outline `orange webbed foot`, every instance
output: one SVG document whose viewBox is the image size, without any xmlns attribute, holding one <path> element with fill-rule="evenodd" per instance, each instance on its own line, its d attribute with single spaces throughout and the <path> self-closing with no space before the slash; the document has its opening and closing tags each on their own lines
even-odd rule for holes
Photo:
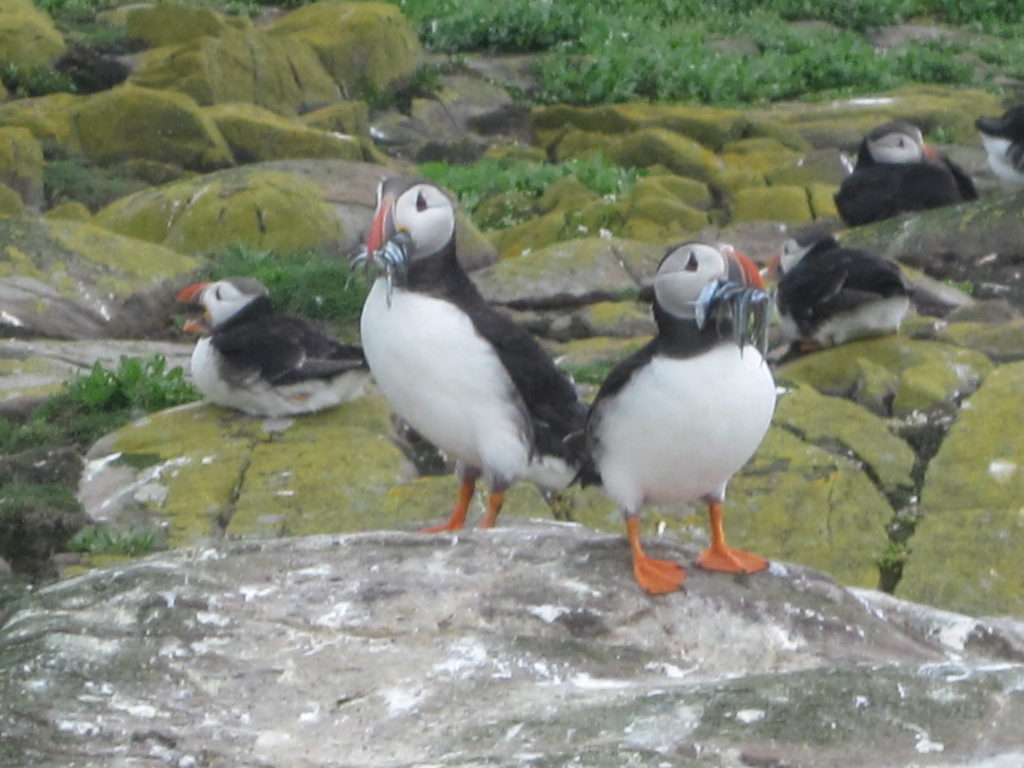
<svg viewBox="0 0 1024 768">
<path fill-rule="evenodd" d="M 422 528 L 418 532 L 427 534 L 458 531 L 464 527 L 469 505 L 472 499 L 475 486 L 475 478 L 468 478 L 461 483 L 458 498 L 455 506 L 447 521 L 441 525 Z"/>
<path fill-rule="evenodd" d="M 418 530 L 419 533 L 428 534 L 451 532 L 455 532 L 460 530 L 465 526 L 461 523 L 454 523 L 450 520 L 440 525 L 425 527 Z"/>
<path fill-rule="evenodd" d="M 651 594 L 663 594 L 680 590 L 685 580 L 686 573 L 684 568 L 679 562 L 657 559 L 643 556 L 634 558 L 633 563 L 634 576 L 639 585 L 647 592 Z"/>
<path fill-rule="evenodd" d="M 703 568 L 710 570 L 732 573 L 753 573 L 767 569 L 768 561 L 764 558 L 752 553 L 726 547 L 721 548 L 709 547 L 697 559 L 697 564 Z"/>
</svg>

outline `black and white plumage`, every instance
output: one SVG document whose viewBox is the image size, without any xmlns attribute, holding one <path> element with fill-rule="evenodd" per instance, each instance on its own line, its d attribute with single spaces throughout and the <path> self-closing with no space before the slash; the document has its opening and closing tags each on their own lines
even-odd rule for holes
<svg viewBox="0 0 1024 768">
<path fill-rule="evenodd" d="M 771 270 L 779 277 L 775 298 L 780 326 L 785 339 L 808 347 L 839 345 L 849 340 L 897 332 L 909 309 L 911 291 L 897 264 L 869 252 L 843 247 L 830 235 L 805 244 L 792 239 L 786 241 L 772 263 Z"/>
<path fill-rule="evenodd" d="M 894 121 L 875 128 L 866 135 L 859 146 L 856 164 L 852 173 L 843 180 L 835 197 L 836 206 L 843 221 L 850 226 L 858 226 L 890 218 L 906 212 L 925 210 L 977 199 L 977 191 L 968 174 L 951 160 L 937 153 L 925 143 L 919 129 L 905 121 Z"/>
<path fill-rule="evenodd" d="M 769 426 L 775 405 L 775 385 L 770 371 L 751 335 L 762 337 L 767 325 L 769 298 L 756 268 L 749 260 L 729 248 L 700 243 L 684 243 L 672 248 L 662 261 L 654 280 L 654 314 L 659 331 L 652 341 L 614 368 L 602 385 L 590 409 L 585 431 L 587 458 L 580 475 L 583 485 L 599 482 L 624 515 L 632 551 L 634 576 L 644 589 L 654 594 L 680 589 L 686 573 L 679 563 L 647 557 L 640 544 L 639 516 L 643 506 L 701 499 L 708 504 L 713 542 L 697 561 L 703 567 L 731 572 L 754 572 L 768 566 L 764 558 L 727 547 L 722 524 L 722 506 L 728 481 L 755 452 Z"/>
<path fill-rule="evenodd" d="M 374 379 L 397 415 L 433 444 L 457 461 L 462 485 L 457 503 L 447 523 L 431 530 L 456 530 L 463 526 L 476 479 L 482 476 L 492 489 L 483 528 L 494 524 L 507 489 L 517 478 L 526 478 L 551 491 L 566 487 L 576 472 L 576 462 L 564 437 L 581 428 L 586 412 L 571 383 L 528 332 L 486 302 L 456 258 L 453 202 L 434 184 L 419 178 L 395 177 L 384 180 L 378 188 L 376 213 L 365 251 L 357 260 L 382 264 L 387 272 L 374 282 L 360 318 L 362 342 Z"/>
<path fill-rule="evenodd" d="M 301 318 L 275 313 L 266 287 L 252 277 L 232 277 L 213 282 L 196 283 L 185 288 L 176 296 L 179 301 L 201 304 L 205 317 L 186 323 L 185 330 L 207 334 L 197 342 L 191 360 L 191 372 L 196 385 L 211 402 L 258 416 L 286 416 L 319 411 L 353 399 L 360 394 L 370 375 L 362 351 L 358 346 L 343 344 L 328 336 L 310 321 Z"/>
<path fill-rule="evenodd" d="M 1010 184 L 1017 186 L 1024 186 L 1024 104 L 1007 110 L 1001 117 L 980 117 L 974 123 L 980 132 L 982 141 L 987 153 L 987 159 L 990 167 L 999 178 Z"/>
</svg>

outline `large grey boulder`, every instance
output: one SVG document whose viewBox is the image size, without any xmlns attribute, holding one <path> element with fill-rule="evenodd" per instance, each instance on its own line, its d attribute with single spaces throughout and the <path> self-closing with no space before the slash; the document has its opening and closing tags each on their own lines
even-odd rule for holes
<svg viewBox="0 0 1024 768">
<path fill-rule="evenodd" d="M 686 592 L 655 598 L 642 594 L 631 577 L 625 540 L 562 523 L 533 524 L 448 536 L 384 533 L 236 543 L 167 553 L 62 581 L 19 602 L 0 630 L 0 763 L 13 768 L 38 765 L 127 766 L 483 766 L 487 765 L 604 766 L 1017 766 L 1024 758 L 1023 625 L 1008 620 L 983 621 L 926 609 L 869 592 L 850 593 L 816 572 L 776 562 L 770 571 L 743 579 L 690 568 Z M 692 563 L 695 550 L 652 542 L 652 551 Z"/>
</svg>

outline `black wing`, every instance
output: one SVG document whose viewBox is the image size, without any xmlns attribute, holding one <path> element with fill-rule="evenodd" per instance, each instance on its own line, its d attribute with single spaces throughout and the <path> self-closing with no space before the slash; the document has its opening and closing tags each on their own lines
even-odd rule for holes
<svg viewBox="0 0 1024 768">
<path fill-rule="evenodd" d="M 857 169 L 843 180 L 835 197 L 836 206 L 844 222 L 852 227 L 887 219 L 905 212 L 926 210 L 962 202 L 965 198 L 960 187 L 961 181 L 944 162 L 908 164 L 877 164 Z M 961 172 L 964 182 L 970 185 L 969 192 L 977 195 L 969 178 Z"/>
<path fill-rule="evenodd" d="M 277 385 L 293 384 L 312 379 L 330 378 L 343 372 L 367 367 L 360 347 L 340 343 L 325 334 L 313 324 L 303 319 L 282 315 L 271 315 L 260 320 L 224 329 L 213 334 L 212 342 L 231 367 L 243 371 L 258 371 L 261 377 Z"/>
<path fill-rule="evenodd" d="M 972 201 L 978 199 L 978 194 L 972 179 L 963 168 L 948 158 L 944 156 L 941 159 L 952 175 L 954 179 L 962 201 Z"/>
</svg>

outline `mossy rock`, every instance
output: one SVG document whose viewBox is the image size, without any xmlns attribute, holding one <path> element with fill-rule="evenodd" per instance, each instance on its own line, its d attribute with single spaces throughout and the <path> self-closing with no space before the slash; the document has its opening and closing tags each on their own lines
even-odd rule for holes
<svg viewBox="0 0 1024 768">
<path fill-rule="evenodd" d="M 233 161 L 227 144 L 211 119 L 202 113 L 193 98 L 181 93 L 125 85 L 87 97 L 73 112 L 73 123 L 86 156 L 97 164 L 106 165 L 125 160 L 141 158 L 176 164 L 193 170 L 206 170 L 231 165 Z"/>
<path fill-rule="evenodd" d="M 611 160 L 623 166 L 645 168 L 655 165 L 662 165 L 678 175 L 692 178 L 710 184 L 716 179 L 721 164 L 715 154 L 694 140 L 663 128 L 652 128 L 638 131 L 625 137 L 618 146 L 611 150 Z"/>
<path fill-rule="evenodd" d="M 794 157 L 791 155 L 789 159 L 765 171 L 765 177 L 770 185 L 797 185 L 806 187 L 816 184 L 828 185 L 836 189 L 848 174 L 848 170 L 839 151 L 832 149 L 812 152 Z"/>
<path fill-rule="evenodd" d="M 21 196 L 19 193 L 6 184 L 0 183 L 0 216 L 23 216 L 25 213 L 25 206 Z"/>
<path fill-rule="evenodd" d="M 141 191 L 117 201 L 98 212 L 95 218 L 96 223 L 118 233 L 161 244 L 183 253 L 212 252 L 232 244 L 244 244 L 267 250 L 292 251 L 307 248 L 325 248 L 337 243 L 344 235 L 343 226 L 315 183 L 295 174 L 255 167 L 248 167 L 224 171 Z"/>
<path fill-rule="evenodd" d="M 1024 318 L 1016 318 L 1006 322 L 998 323 L 972 322 L 963 322 L 951 323 L 938 331 L 938 338 L 942 341 L 974 349 L 983 353 L 995 362 L 1005 362 L 1024 359 Z"/>
<path fill-rule="evenodd" d="M 56 151 L 74 155 L 82 152 L 72 121 L 72 115 L 77 105 L 83 102 L 86 98 L 65 93 L 57 93 L 35 98 L 22 99 L 0 104 L 0 126 L 22 127 L 28 129 L 42 145 L 45 152 L 51 153 Z"/>
<path fill-rule="evenodd" d="M 152 48 L 183 44 L 205 36 L 217 37 L 230 27 L 224 16 L 208 8 L 193 7 L 169 2 L 152 5 L 130 8 L 125 15 L 126 34 L 129 38 L 142 41 L 148 47 Z"/>
<path fill-rule="evenodd" d="M 0 0 L 0 61 L 28 67 L 47 64 L 65 51 L 66 45 L 62 36 L 48 14 L 39 9 L 29 0 Z"/>
<path fill-rule="evenodd" d="M 244 102 L 262 106 L 284 115 L 291 115 L 340 100 L 340 91 L 312 48 L 301 40 L 268 34 L 263 28 L 227 29 L 217 37 L 204 37 L 184 45 L 157 48 L 143 54 L 130 81 L 144 87 L 172 90 L 187 94 L 203 106 L 229 102 Z"/>
<path fill-rule="evenodd" d="M 560 135 L 550 149 L 553 158 L 559 162 L 563 162 L 574 159 L 584 159 L 599 153 L 605 156 L 612 156 L 621 142 L 621 138 L 617 136 L 610 136 L 592 131 L 586 131 L 573 128 Z"/>
<path fill-rule="evenodd" d="M 692 234 L 707 226 L 709 222 L 707 213 L 675 199 L 650 195 L 643 195 L 637 200 L 634 195 L 627 203 L 627 219 L 622 228 L 622 236 L 648 241 L 663 242 Z"/>
<path fill-rule="evenodd" d="M 7 218 L 0 221 L 0 279 L 6 299 L 3 321 L 17 327 L 20 333 L 63 338 L 128 337 L 166 331 L 167 315 L 156 311 L 158 290 L 168 282 L 183 279 L 197 269 L 198 263 L 193 259 L 162 247 L 118 235 L 87 223 L 42 219 Z"/>
<path fill-rule="evenodd" d="M 960 373 L 943 361 L 930 361 L 907 367 L 899 373 L 896 391 L 892 405 L 892 414 L 899 418 L 907 417 L 916 412 L 928 412 L 938 407 L 951 412 L 956 409 L 956 402 L 963 388 L 963 383 Z"/>
<path fill-rule="evenodd" d="M 671 197 L 694 208 L 706 210 L 712 207 L 713 199 L 708 185 L 695 179 L 689 178 L 668 173 L 654 173 L 638 180 L 634 185 L 630 193 L 631 197 L 638 200 L 648 195 L 663 196 Z"/>
<path fill-rule="evenodd" d="M 348 160 L 362 160 L 362 151 L 358 143 L 350 138 L 308 127 L 296 120 L 284 118 L 269 110 L 248 103 L 227 103 L 205 108 L 204 112 L 211 118 L 227 142 L 237 163 L 247 163 L 289 158 L 328 158 Z"/>
<path fill-rule="evenodd" d="M 298 9 L 280 18 L 268 27 L 269 34 L 305 43 L 311 46 L 346 98 L 358 98 L 370 91 L 387 92 L 408 82 L 422 61 L 422 47 L 411 25 L 396 5 L 379 2 L 318 2 Z"/>
<path fill-rule="evenodd" d="M 632 339 L 642 336 L 649 336 L 657 332 L 650 306 L 633 301 L 603 301 L 589 304 L 573 315 L 586 328 L 589 336 L 608 337 L 618 337 Z"/>
<path fill-rule="evenodd" d="M 852 342 L 803 356 L 780 367 L 776 373 L 776 380 L 806 383 L 826 394 L 850 398 L 864 405 L 874 412 L 889 415 L 890 401 L 899 395 L 900 376 L 908 369 L 922 365 L 940 365 L 954 374 L 958 383 L 955 392 L 946 392 L 948 398 L 958 398 L 971 393 L 992 369 L 994 365 L 980 352 L 937 342 L 911 339 L 899 336 L 887 336 L 879 338 Z M 947 397 L 921 404 L 929 408 L 949 404 Z"/>
<path fill-rule="evenodd" d="M 72 200 L 60 204 L 51 208 L 43 213 L 44 217 L 49 219 L 69 221 L 88 222 L 92 219 L 92 215 L 87 206 L 80 202 Z"/>
<path fill-rule="evenodd" d="M 807 193 L 812 214 L 815 219 L 838 218 L 838 211 L 834 199 L 837 187 L 821 184 L 810 184 L 807 188 Z"/>
<path fill-rule="evenodd" d="M 312 128 L 354 136 L 368 136 L 370 126 L 368 105 L 365 101 L 357 100 L 337 102 L 302 115 L 301 120 L 304 124 Z"/>
<path fill-rule="evenodd" d="M 264 420 L 200 402 L 150 415 L 103 438 L 91 449 L 88 457 L 102 467 L 85 481 L 81 493 L 90 500 L 86 512 L 100 509 L 119 525 L 160 524 L 169 528 L 169 544 L 174 547 L 206 542 L 223 536 L 266 537 L 408 527 L 440 516 L 429 495 L 400 504 L 385 503 L 391 490 L 411 481 L 415 470 L 390 439 L 390 409 L 380 396 L 368 396 L 317 414 L 290 419 Z"/>
<path fill-rule="evenodd" d="M 43 154 L 41 145 L 28 129 L 20 127 L 0 127 L 0 184 L 4 184 L 19 194 L 26 207 L 37 213 L 42 205 L 43 185 Z"/>
<path fill-rule="evenodd" d="M 474 220 L 485 230 L 504 230 L 514 227 L 518 224 L 529 224 L 542 212 L 535 198 L 520 190 L 512 189 L 486 197 L 477 206 L 473 215 Z M 495 233 L 497 241 L 501 238 L 501 233 Z M 547 239 L 544 244 L 552 241 Z M 554 236 L 557 237 L 557 230 Z"/>
<path fill-rule="evenodd" d="M 723 152 L 719 157 L 726 167 L 752 170 L 765 175 L 770 171 L 786 165 L 798 155 L 791 151 L 784 149 L 780 151 L 746 152 L 741 153 L 731 152 Z"/>
<path fill-rule="evenodd" d="M 752 168 L 746 167 L 727 166 L 722 168 L 717 175 L 714 186 L 726 193 L 733 196 L 741 189 L 766 187 L 767 183 L 763 174 Z"/>
<path fill-rule="evenodd" d="M 735 223 L 749 221 L 781 221 L 789 223 L 804 223 L 813 219 L 807 193 L 803 187 L 791 186 L 774 186 L 762 188 L 756 187 L 737 190 L 733 195 L 733 199 L 730 207 L 731 221 Z"/>
<path fill-rule="evenodd" d="M 1024 617 L 1024 560 L 1020 556 L 1020 542 L 1024 536 L 1024 517 L 1021 513 L 1021 501 L 1024 497 L 1024 444 L 1020 436 L 1020 394 L 1024 389 L 1024 362 L 1004 364 L 989 375 L 979 389 L 964 404 L 935 457 L 929 463 L 921 495 L 922 517 L 910 542 L 912 553 L 896 595 L 978 615 L 1010 613 Z"/>
<path fill-rule="evenodd" d="M 779 140 L 771 137 L 749 137 L 725 142 L 720 149 L 720 154 L 725 155 L 733 154 L 738 155 L 753 155 L 770 154 L 791 156 L 797 154 Z"/>
<path fill-rule="evenodd" d="M 535 251 L 560 241 L 566 228 L 566 215 L 560 211 L 554 211 L 533 218 L 528 221 L 499 230 L 495 230 L 488 234 L 489 240 L 497 250 L 502 261 L 526 256 Z"/>
<path fill-rule="evenodd" d="M 546 212 L 557 210 L 567 214 L 577 211 L 594 202 L 601 199 L 597 193 L 591 190 L 573 176 L 565 176 L 554 181 L 544 192 L 537 202 L 538 208 Z"/>
</svg>

